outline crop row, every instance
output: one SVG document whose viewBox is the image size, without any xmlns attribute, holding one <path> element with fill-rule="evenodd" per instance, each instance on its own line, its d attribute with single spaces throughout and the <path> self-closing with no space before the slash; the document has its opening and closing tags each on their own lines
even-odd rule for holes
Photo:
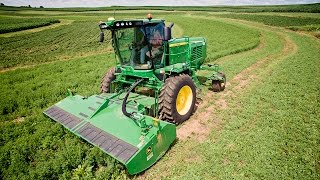
<svg viewBox="0 0 320 180">
<path fill-rule="evenodd" d="M 11 32 L 21 31 L 22 30 L 31 29 L 39 27 L 46 26 L 56 23 L 59 23 L 60 21 L 55 19 L 41 18 L 15 18 L 1 17 L 0 20 L 0 34 Z"/>
</svg>

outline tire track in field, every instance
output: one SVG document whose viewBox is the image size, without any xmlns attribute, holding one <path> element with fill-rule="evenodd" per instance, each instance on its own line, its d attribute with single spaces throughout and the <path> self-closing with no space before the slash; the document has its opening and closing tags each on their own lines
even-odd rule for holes
<svg viewBox="0 0 320 180">
<path fill-rule="evenodd" d="M 284 33 L 273 29 L 272 31 L 276 33 L 282 41 L 283 47 L 280 52 L 274 54 L 270 54 L 263 58 L 258 60 L 252 65 L 243 70 L 227 83 L 227 87 L 225 91 L 220 93 L 216 93 L 209 91 L 203 98 L 205 101 L 200 104 L 197 111 L 190 119 L 180 126 L 177 130 L 177 137 L 181 140 L 185 140 L 189 138 L 195 139 L 201 142 L 205 141 L 212 130 L 213 129 L 217 131 L 221 130 L 223 122 L 218 118 L 213 116 L 217 109 L 223 110 L 228 108 L 228 103 L 226 99 L 230 97 L 232 101 L 238 98 L 241 94 L 250 89 L 250 85 L 259 81 L 259 74 L 268 71 L 273 70 L 265 68 L 271 65 L 269 64 L 275 63 L 284 59 L 288 56 L 295 54 L 297 51 L 297 45 Z M 262 37 L 261 45 L 250 51 L 256 51 L 258 52 L 264 49 L 265 45 L 264 46 L 265 41 L 263 40 L 264 36 Z M 223 61 L 230 60 L 230 57 L 225 57 L 217 61 Z M 253 26 L 255 28 L 266 30 L 265 27 L 259 27 Z M 229 55 L 233 57 L 237 57 L 237 55 Z M 249 51 L 242 53 L 248 53 Z M 268 32 L 270 30 L 268 27 Z M 244 23 L 248 22 L 241 22 Z"/>
</svg>

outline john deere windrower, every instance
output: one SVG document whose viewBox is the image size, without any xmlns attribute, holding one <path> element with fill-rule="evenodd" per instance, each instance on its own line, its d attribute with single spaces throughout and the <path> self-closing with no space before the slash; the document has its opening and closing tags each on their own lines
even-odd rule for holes
<svg viewBox="0 0 320 180">
<path fill-rule="evenodd" d="M 114 51 L 116 55 L 117 64 L 104 75 L 101 82 L 101 94 L 88 97 L 73 94 L 69 91 L 69 96 L 46 110 L 44 114 L 61 124 L 75 134 L 96 146 L 125 165 L 130 175 L 144 171 L 162 157 L 176 138 L 176 126 L 189 118 L 194 110 L 196 99 L 196 90 L 209 83 L 211 90 L 220 91 L 224 89 L 226 80 L 218 65 L 204 64 L 206 56 L 206 41 L 203 37 L 192 38 L 188 37 L 176 38 L 171 38 L 171 31 L 173 24 L 165 27 L 164 20 L 154 19 L 149 15 L 148 19 L 130 20 L 116 20 L 110 17 L 107 22 L 101 22 L 99 26 L 101 30 L 100 41 L 104 40 L 103 30 L 108 30 L 111 34 Z"/>
</svg>

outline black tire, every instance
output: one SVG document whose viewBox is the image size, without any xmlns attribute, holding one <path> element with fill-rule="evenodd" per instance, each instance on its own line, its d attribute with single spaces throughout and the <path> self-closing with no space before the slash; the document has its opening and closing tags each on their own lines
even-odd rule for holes
<svg viewBox="0 0 320 180">
<path fill-rule="evenodd" d="M 163 87 L 162 87 L 159 98 L 159 118 L 163 120 L 177 124 L 179 124 L 183 122 L 189 118 L 192 114 L 193 113 L 196 101 L 196 87 L 192 79 L 189 75 L 183 74 L 181 74 L 181 75 L 168 78 L 166 80 Z M 177 98 L 180 91 L 184 86 L 188 86 L 184 89 L 188 89 L 188 92 L 190 92 L 190 88 L 192 94 L 188 93 L 188 98 L 191 103 L 191 106 L 189 102 L 188 104 L 184 106 L 183 110 L 184 114 L 180 114 L 177 108 Z M 191 99 L 192 96 L 192 101 Z"/>
<path fill-rule="evenodd" d="M 220 72 L 219 71 L 219 76 L 222 76 L 224 79 L 224 81 L 216 80 L 212 80 L 212 90 L 215 92 L 219 92 L 224 90 L 225 89 L 226 81 L 226 77 L 224 73 Z"/>
<path fill-rule="evenodd" d="M 101 93 L 110 93 L 110 90 L 112 81 L 116 79 L 115 73 L 116 69 L 114 68 L 112 68 L 108 70 L 103 77 L 101 81 L 101 87 L 100 85 Z"/>
</svg>

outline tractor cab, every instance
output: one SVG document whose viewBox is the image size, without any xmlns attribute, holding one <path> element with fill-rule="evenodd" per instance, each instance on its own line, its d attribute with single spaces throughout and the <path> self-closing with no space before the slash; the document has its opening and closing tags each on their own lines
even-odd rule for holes
<svg viewBox="0 0 320 180">
<path fill-rule="evenodd" d="M 165 27 L 164 20 L 154 20 L 150 18 L 149 19 L 135 20 L 122 20 L 116 21 L 112 18 L 109 18 L 107 22 L 99 25 L 101 30 L 106 29 L 111 31 L 112 39 L 113 43 L 112 44 L 118 60 L 123 67 L 128 66 L 132 67 L 137 70 L 145 70 L 150 69 L 159 68 L 163 66 L 164 52 L 164 46 L 163 42 L 164 38 L 164 29 Z M 103 41 L 104 34 L 102 32 L 101 35 L 100 40 Z"/>
</svg>

